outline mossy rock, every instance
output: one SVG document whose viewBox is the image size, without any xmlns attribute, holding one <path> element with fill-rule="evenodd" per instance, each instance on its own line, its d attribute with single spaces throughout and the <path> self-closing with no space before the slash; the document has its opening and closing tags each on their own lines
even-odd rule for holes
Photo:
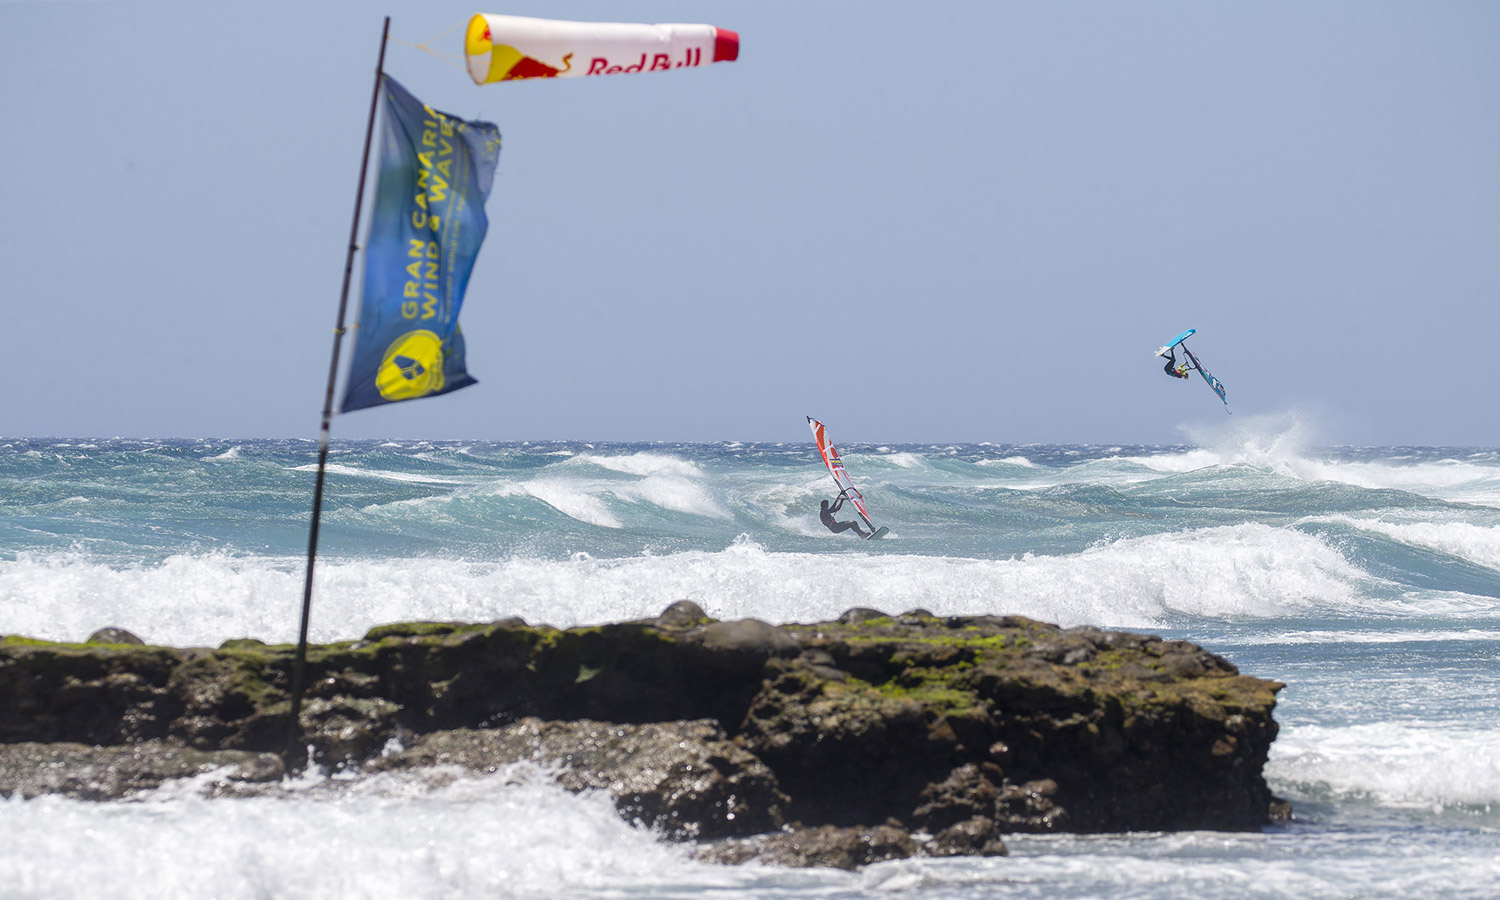
<svg viewBox="0 0 1500 900">
<path fill-rule="evenodd" d="M 993 818 L 1016 827 L 1118 830 L 1182 827 L 1260 827 L 1272 799 L 1261 775 L 1277 727 L 1271 716 L 1280 684 L 1240 674 L 1231 663 L 1190 643 L 1087 627 L 1068 629 L 1018 616 L 937 616 L 920 609 L 894 615 L 857 607 L 832 622 L 776 626 L 754 620 L 715 621 L 694 604 L 680 601 L 656 619 L 561 629 L 511 619 L 492 623 L 414 622 L 378 626 L 357 639 L 307 647 L 303 732 L 325 761 L 357 762 L 395 735 L 502 726 L 523 718 L 644 724 L 707 719 L 773 769 L 789 798 L 788 819 L 854 826 L 913 815 L 925 790 L 972 768 L 1009 804 Z M 68 741 L 106 745 L 169 737 L 200 750 L 280 751 L 290 726 L 290 675 L 296 647 L 239 638 L 214 649 L 58 643 L 0 637 L 0 741 Z"/>
</svg>

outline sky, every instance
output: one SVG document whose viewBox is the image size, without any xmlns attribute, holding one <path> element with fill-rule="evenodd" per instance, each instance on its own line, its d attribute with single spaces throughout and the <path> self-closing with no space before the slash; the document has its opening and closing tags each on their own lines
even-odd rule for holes
<svg viewBox="0 0 1500 900">
<path fill-rule="evenodd" d="M 385 70 L 434 108 L 498 124 L 504 139 L 483 247 L 461 313 L 473 388 L 336 417 L 334 439 L 809 441 L 804 415 L 819 416 L 841 442 L 1178 443 L 1257 424 L 1294 422 L 1320 444 L 1500 446 L 1494 375 L 1500 320 L 1500 5 L 1493 2 L 818 2 L 531 2 L 484 8 L 438 0 L 234 4 L 201 2 L 0 3 L 0 161 L 9 177 L 0 207 L 6 367 L 19 381 L 0 407 L 0 435 L 11 437 L 317 437 L 383 14 L 393 17 Z M 459 55 L 463 24 L 476 11 L 595 21 L 704 22 L 740 32 L 739 61 L 665 73 L 476 86 L 452 61 L 411 47 L 453 28 L 433 45 Z M 1226 384 L 1232 418 L 1202 381 L 1166 378 L 1154 349 L 1190 326 L 1193 351 Z"/>
</svg>

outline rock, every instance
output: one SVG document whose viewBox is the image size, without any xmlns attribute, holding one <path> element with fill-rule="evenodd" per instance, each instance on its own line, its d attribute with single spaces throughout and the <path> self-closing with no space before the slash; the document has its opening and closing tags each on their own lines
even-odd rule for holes
<svg viewBox="0 0 1500 900">
<path fill-rule="evenodd" d="M 929 729 L 922 705 L 914 699 L 889 696 L 854 678 L 840 683 L 821 676 L 815 667 L 790 666 L 764 684 L 741 724 L 740 741 L 773 769 L 792 802 L 788 813 L 793 819 L 846 826 L 883 821 L 891 815 L 902 819 L 915 805 L 918 794 L 942 770 L 947 771 L 947 752 L 929 742 Z"/>
<path fill-rule="evenodd" d="M 802 650 L 796 639 L 783 630 L 757 619 L 744 619 L 730 622 L 713 622 L 703 627 L 698 634 L 698 639 L 703 647 L 713 651 L 746 655 L 762 660 L 776 656 L 796 655 Z"/>
<path fill-rule="evenodd" d="M 981 817 L 987 820 L 994 815 L 999 791 L 975 764 L 966 764 L 956 769 L 941 783 L 929 784 L 919 796 L 920 805 L 913 812 L 912 821 L 915 826 L 932 833 L 937 833 L 959 823 Z"/>
<path fill-rule="evenodd" d="M 855 607 L 845 611 L 836 621 L 840 625 L 859 625 L 872 620 L 883 620 L 891 618 L 887 614 L 873 609 L 862 607 Z"/>
<path fill-rule="evenodd" d="M 918 854 L 917 844 L 910 835 L 898 828 L 883 825 L 871 828 L 822 826 L 815 828 L 795 828 L 787 832 L 766 835 L 699 848 L 693 855 L 698 860 L 727 864 L 741 864 L 752 860 L 769 865 L 800 868 L 825 867 L 852 870 L 877 862 L 909 858 Z"/>
<path fill-rule="evenodd" d="M 220 646 L 220 650 L 234 650 L 238 649 L 259 651 L 269 647 L 267 643 L 261 640 L 253 638 L 238 638 L 224 641 Z"/>
<path fill-rule="evenodd" d="M 1063 634 L 1082 639 L 1098 649 L 1105 649 L 1110 646 L 1108 634 L 1095 626 L 1085 625 L 1064 630 Z"/>
<path fill-rule="evenodd" d="M 593 722 L 549 722 L 529 718 L 501 729 L 447 731 L 420 738 L 410 748 L 375 761 L 369 769 L 379 771 L 434 765 L 458 765 L 475 772 L 493 772 L 508 764 L 527 761 L 559 769 L 558 782 L 570 791 L 603 790 L 611 794 L 621 814 L 678 840 L 707 839 L 765 832 L 781 827 L 786 797 L 778 788 L 774 774 L 757 758 L 729 741 L 714 721 L 627 725 Z"/>
<path fill-rule="evenodd" d="M 866 608 L 851 609 L 834 622 L 776 626 L 753 619 L 717 622 L 691 601 L 678 601 L 653 620 L 561 629 L 509 619 L 491 623 L 413 622 L 373 627 L 361 640 L 309 647 L 301 732 L 319 764 L 358 768 L 455 762 L 477 772 L 523 760 L 557 767 L 569 789 L 608 789 L 622 813 L 684 840 L 751 834 L 794 821 L 870 836 L 876 823 L 898 822 L 932 835 L 933 852 L 988 852 L 987 820 L 997 833 L 1261 828 L 1290 814 L 1265 785 L 1263 769 L 1278 727 L 1272 716 L 1280 684 L 1240 674 L 1231 663 L 1191 643 L 1085 627 L 1066 629 L 1018 616 L 933 616 L 919 609 L 894 617 Z M 148 745 L 200 752 L 281 752 L 287 731 L 293 647 L 241 639 L 215 649 L 158 647 L 123 643 L 67 644 L 0 636 L 0 745 L 69 744 L 126 752 Z M 40 767 L 34 788 L 110 796 L 193 767 L 165 759 L 112 783 L 72 748 L 46 762 L 35 750 L 13 764 Z M 393 736 L 411 749 L 379 759 Z"/>
<path fill-rule="evenodd" d="M 1105 646 L 1111 649 L 1122 650 L 1139 650 L 1146 642 L 1160 640 L 1154 636 L 1142 635 L 1116 631 L 1105 633 L 1104 638 Z"/>
<path fill-rule="evenodd" d="M 105 627 L 94 632 L 87 638 L 86 643 L 91 644 L 121 644 L 144 645 L 145 641 L 127 630 L 115 627 Z"/>
<path fill-rule="evenodd" d="M 0 745 L 0 797 L 19 796 L 29 798 L 44 794 L 57 794 L 81 800 L 116 800 L 159 787 L 168 781 L 217 772 L 217 783 L 255 783 L 279 780 L 285 772 L 278 756 L 237 751 L 203 752 L 152 741 L 127 746 L 95 747 L 80 744 L 24 742 Z M 211 792 L 216 784 L 211 781 L 204 789 Z"/>
<path fill-rule="evenodd" d="M 314 757 L 325 764 L 338 765 L 361 761 L 376 755 L 396 732 L 400 706 L 387 700 L 376 698 L 357 698 L 337 694 L 332 700 L 318 697 L 306 702 L 303 708 L 304 742 L 314 747 Z"/>
<path fill-rule="evenodd" d="M 680 600 L 667 607 L 654 621 L 657 627 L 677 629 L 688 628 L 708 624 L 713 621 L 699 605 L 691 600 Z"/>
<path fill-rule="evenodd" d="M 974 816 L 942 830 L 921 848 L 922 855 L 934 857 L 973 856 L 991 857 L 1008 855 L 1008 850 L 999 837 L 996 823 L 986 816 Z"/>
<path fill-rule="evenodd" d="M 1002 832 L 1045 833 L 1063 830 L 1068 822 L 1068 812 L 1057 805 L 1053 799 L 1059 789 L 1057 783 L 1048 778 L 1019 785 L 1007 784 L 998 794 L 996 804 L 996 819 Z"/>
</svg>

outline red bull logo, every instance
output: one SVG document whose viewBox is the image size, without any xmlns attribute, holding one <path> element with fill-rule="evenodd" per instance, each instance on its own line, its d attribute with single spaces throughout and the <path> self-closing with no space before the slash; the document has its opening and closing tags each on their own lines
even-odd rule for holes
<svg viewBox="0 0 1500 900">
<path fill-rule="evenodd" d="M 613 74 L 665 70 L 673 68 L 698 66 L 702 64 L 702 50 L 698 48 L 687 48 L 682 57 L 673 63 L 668 54 L 654 54 L 650 56 L 650 67 L 646 67 L 648 54 L 641 53 L 638 60 L 630 65 L 611 65 L 607 57 L 596 57 L 591 59 L 589 69 L 583 74 L 590 75 Z"/>
<path fill-rule="evenodd" d="M 571 61 L 573 54 L 569 53 L 564 56 L 562 60 L 564 65 L 561 69 L 553 67 L 541 61 L 522 54 L 519 59 L 500 80 L 517 80 L 533 78 L 555 77 L 571 69 Z M 506 47 L 505 51 L 514 49 Z"/>
<path fill-rule="evenodd" d="M 560 58 L 561 66 L 555 66 L 527 54 L 511 45 L 494 43 L 491 31 L 483 16 L 475 16 L 470 22 L 465 39 L 465 51 L 470 60 L 471 75 L 483 83 L 555 77 L 571 70 L 572 53 L 566 53 Z M 476 59 L 486 59 L 488 64 L 481 72 L 475 72 L 473 64 Z"/>
</svg>

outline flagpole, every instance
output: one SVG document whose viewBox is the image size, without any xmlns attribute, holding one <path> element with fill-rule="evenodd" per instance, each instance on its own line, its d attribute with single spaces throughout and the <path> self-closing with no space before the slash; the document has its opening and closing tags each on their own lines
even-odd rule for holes
<svg viewBox="0 0 1500 900">
<path fill-rule="evenodd" d="M 388 39 L 390 16 L 385 16 L 369 113 L 339 305 L 320 429 L 317 466 L 299 636 L 291 677 L 291 706 L 284 760 L 289 770 L 301 767 L 300 734 L 300 711 L 303 691 L 315 558 L 317 549 L 330 429 L 341 344 L 345 331 L 345 322 L 354 258 L 358 248 L 358 231 L 374 126 L 383 74 L 383 62 Z"/>
</svg>

